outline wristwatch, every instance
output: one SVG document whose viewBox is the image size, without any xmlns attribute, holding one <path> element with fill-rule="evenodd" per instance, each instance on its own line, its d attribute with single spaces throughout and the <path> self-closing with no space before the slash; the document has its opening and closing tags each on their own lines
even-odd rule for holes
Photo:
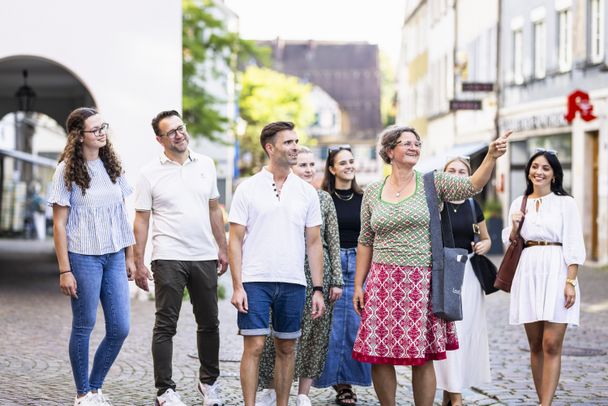
<svg viewBox="0 0 608 406">
<path fill-rule="evenodd" d="M 318 291 L 322 293 L 323 295 L 323 287 L 321 286 L 313 286 L 312 291 L 314 295 L 314 292 Z"/>
<path fill-rule="evenodd" d="M 566 281 L 566 283 L 572 285 L 574 287 L 576 287 L 577 283 L 577 279 L 571 279 L 567 278 Z"/>
</svg>

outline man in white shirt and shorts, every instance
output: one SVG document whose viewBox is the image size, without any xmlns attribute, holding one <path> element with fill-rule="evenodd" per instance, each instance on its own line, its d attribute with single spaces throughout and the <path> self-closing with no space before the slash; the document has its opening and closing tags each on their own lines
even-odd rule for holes
<svg viewBox="0 0 608 406">
<path fill-rule="evenodd" d="M 296 163 L 298 152 L 298 138 L 292 122 L 275 122 L 264 127 L 260 138 L 261 144 L 269 159 L 269 164 L 258 173 L 245 181 L 238 187 L 233 198 L 229 215 L 230 227 L 229 250 L 233 289 L 232 304 L 237 308 L 239 333 L 245 338 L 240 373 L 245 406 L 254 406 L 258 379 L 258 367 L 266 336 L 272 334 L 275 342 L 276 358 L 274 381 L 278 406 L 287 406 L 294 372 L 296 339 L 301 335 L 300 326 L 305 302 L 306 280 L 304 270 L 305 255 L 308 256 L 313 284 L 313 318 L 320 317 L 324 311 L 322 280 L 323 265 L 322 244 L 320 234 L 321 216 L 318 195 L 314 188 L 291 172 L 290 167 Z M 272 308 L 272 331 L 269 321 Z"/>
</svg>

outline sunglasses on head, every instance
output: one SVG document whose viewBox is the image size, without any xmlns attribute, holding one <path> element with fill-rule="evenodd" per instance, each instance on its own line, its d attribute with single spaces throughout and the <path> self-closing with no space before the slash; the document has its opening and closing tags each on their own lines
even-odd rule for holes
<svg viewBox="0 0 608 406">
<path fill-rule="evenodd" d="M 335 153 L 342 150 L 346 150 L 351 151 L 351 145 L 347 144 L 342 144 L 340 145 L 333 145 L 328 147 L 329 154 L 330 153 Z"/>
<path fill-rule="evenodd" d="M 551 155 L 557 156 L 558 155 L 558 151 L 552 149 L 536 148 L 535 151 L 535 153 L 547 153 Z"/>
</svg>

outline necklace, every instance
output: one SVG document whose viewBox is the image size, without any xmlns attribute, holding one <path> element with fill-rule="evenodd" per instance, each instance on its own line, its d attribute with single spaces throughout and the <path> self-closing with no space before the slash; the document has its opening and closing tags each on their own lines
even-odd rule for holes
<svg viewBox="0 0 608 406">
<path fill-rule="evenodd" d="M 416 174 L 413 171 L 409 178 L 405 183 L 404 187 L 399 190 L 396 192 L 395 193 L 395 197 L 398 198 L 400 197 L 402 191 L 403 192 L 405 190 L 414 176 Z M 392 182 L 391 185 L 392 186 L 393 186 Z"/>
<path fill-rule="evenodd" d="M 457 213 L 458 210 L 461 205 L 456 205 L 450 202 L 445 202 L 449 205 L 447 206 L 452 209 L 454 213 Z"/>
<path fill-rule="evenodd" d="M 334 191 L 335 196 L 339 199 L 343 201 L 348 201 L 352 199 L 354 195 L 354 192 L 351 192 L 350 195 L 347 195 L 343 196 L 338 193 L 336 192 L 338 191 Z"/>
</svg>

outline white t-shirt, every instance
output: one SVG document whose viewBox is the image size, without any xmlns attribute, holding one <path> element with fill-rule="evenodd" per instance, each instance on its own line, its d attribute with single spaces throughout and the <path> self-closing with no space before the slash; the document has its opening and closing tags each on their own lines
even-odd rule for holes
<svg viewBox="0 0 608 406">
<path fill-rule="evenodd" d="M 242 282 L 279 282 L 292 283 L 307 286 L 304 270 L 305 248 L 305 228 L 318 226 L 322 223 L 318 194 L 312 186 L 292 173 L 289 174 L 283 186 L 279 200 L 273 186 L 273 175 L 264 167 L 260 172 L 243 182 L 236 190 L 231 205 L 229 221 L 246 227 L 242 258 Z"/>
<path fill-rule="evenodd" d="M 191 152 L 189 158 L 183 165 L 170 160 L 163 152 L 160 158 L 142 168 L 139 180 L 136 187 L 135 206 L 136 211 L 152 211 L 152 259 L 193 261 L 216 260 L 218 256 L 218 248 L 212 232 L 209 211 L 209 200 L 219 198 L 214 162 L 208 157 Z"/>
</svg>

